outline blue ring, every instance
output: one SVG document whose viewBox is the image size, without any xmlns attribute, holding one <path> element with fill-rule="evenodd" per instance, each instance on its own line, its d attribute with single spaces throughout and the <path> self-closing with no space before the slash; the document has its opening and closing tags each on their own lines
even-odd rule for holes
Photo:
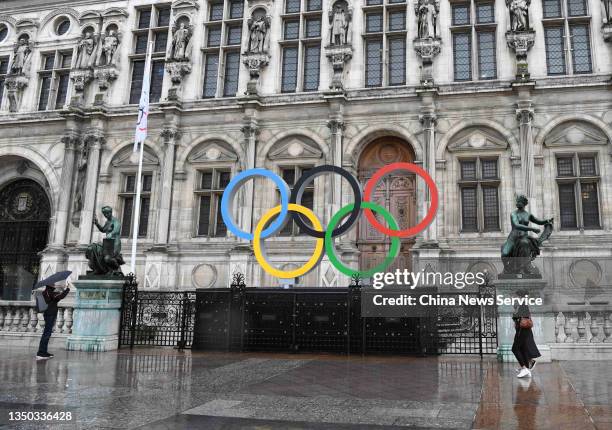
<svg viewBox="0 0 612 430">
<path fill-rule="evenodd" d="M 236 236 L 242 239 L 251 240 L 255 239 L 253 233 L 248 233 L 241 230 L 234 224 L 232 217 L 230 205 L 233 201 L 238 188 L 253 176 L 261 176 L 272 180 L 279 189 L 281 198 L 281 211 L 274 221 L 262 232 L 261 237 L 264 239 L 273 235 L 281 229 L 287 220 L 288 208 L 290 194 L 289 193 L 289 187 L 283 179 L 274 173 L 266 169 L 261 168 L 247 169 L 234 177 L 227 186 L 223 194 L 221 202 L 221 212 L 223 220 L 228 229 Z"/>
</svg>

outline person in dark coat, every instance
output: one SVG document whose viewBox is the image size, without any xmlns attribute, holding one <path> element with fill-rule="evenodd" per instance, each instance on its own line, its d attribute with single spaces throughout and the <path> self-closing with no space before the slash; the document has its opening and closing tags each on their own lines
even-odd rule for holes
<svg viewBox="0 0 612 430">
<path fill-rule="evenodd" d="M 65 288 L 62 292 L 58 292 L 53 285 L 47 285 L 42 294 L 43 297 L 48 306 L 44 313 L 43 313 L 45 324 L 44 330 L 41 338 L 38 351 L 36 357 L 37 360 L 43 360 L 52 358 L 53 354 L 48 353 L 48 344 L 56 321 L 58 310 L 58 302 L 66 297 L 70 291 L 70 288 Z"/>
<path fill-rule="evenodd" d="M 515 324 L 515 335 L 512 347 L 512 351 L 519 363 L 520 367 L 517 377 L 531 377 L 531 371 L 536 363 L 535 359 L 541 356 L 534 340 L 533 333 L 531 328 L 521 328 L 520 323 L 522 318 L 531 318 L 529 307 L 525 304 L 515 304 L 512 318 Z M 515 293 L 517 297 L 524 297 L 530 293 L 526 290 L 519 290 Z"/>
</svg>

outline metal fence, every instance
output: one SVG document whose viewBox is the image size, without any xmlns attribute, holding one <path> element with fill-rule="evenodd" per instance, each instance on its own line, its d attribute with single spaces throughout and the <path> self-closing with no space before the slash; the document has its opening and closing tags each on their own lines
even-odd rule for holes
<svg viewBox="0 0 612 430">
<path fill-rule="evenodd" d="M 497 347 L 497 311 L 495 305 L 436 307 L 426 316 L 389 318 L 385 317 L 361 318 L 361 290 L 359 284 L 346 288 L 298 288 L 286 290 L 275 288 L 246 288 L 243 275 L 237 274 L 233 280 L 231 288 L 214 288 L 182 292 L 139 291 L 133 277 L 127 277 L 124 293 L 119 346 L 171 346 L 181 349 L 191 347 L 202 350 L 304 352 L 423 354 L 494 354 Z M 460 292 L 476 298 L 495 297 L 494 287 L 487 286 L 476 292 Z M 455 292 L 440 292 L 441 296 L 459 295 Z"/>
<path fill-rule="evenodd" d="M 124 286 L 120 328 L 119 339 L 119 346 L 170 346 L 182 349 L 190 347 L 193 339 L 195 307 L 195 292 L 189 291 L 176 292 L 172 291 L 139 291 L 137 283 L 133 275 L 129 275 Z"/>
<path fill-rule="evenodd" d="M 232 288 L 216 288 L 197 291 L 196 316 L 193 348 L 205 350 L 304 352 L 423 354 L 491 354 L 496 352 L 497 343 L 496 306 L 480 306 L 432 307 L 431 313 L 423 316 L 391 318 L 387 317 L 361 318 L 361 291 L 359 285 L 348 288 L 300 288 L 285 290 L 274 288 L 246 288 L 242 279 L 232 282 Z M 488 287 L 477 292 L 460 294 L 481 298 L 494 295 L 494 288 Z M 441 292 L 440 297 L 458 294 L 453 292 Z"/>
</svg>

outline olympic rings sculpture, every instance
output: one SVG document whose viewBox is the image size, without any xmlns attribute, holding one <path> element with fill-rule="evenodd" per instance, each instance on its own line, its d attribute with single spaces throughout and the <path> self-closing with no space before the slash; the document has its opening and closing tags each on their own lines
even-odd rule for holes
<svg viewBox="0 0 612 430">
<path fill-rule="evenodd" d="M 433 180 L 425 170 L 413 163 L 399 162 L 387 165 L 378 170 L 367 182 L 363 194 L 358 180 L 346 170 L 334 165 L 324 165 L 313 168 L 300 177 L 291 191 L 283 179 L 269 170 L 258 168 L 243 171 L 232 179 L 224 191 L 221 202 L 221 212 L 222 218 L 230 232 L 241 239 L 253 241 L 255 258 L 264 271 L 275 277 L 287 279 L 302 276 L 314 268 L 323 256 L 323 249 L 327 254 L 330 262 L 338 271 L 347 276 L 369 277 L 388 268 L 399 254 L 401 242 L 399 238 L 412 237 L 424 230 L 433 220 L 437 212 L 439 198 L 437 188 Z M 423 179 L 430 191 L 431 199 L 430 206 L 425 216 L 417 225 L 400 230 L 396 220 L 385 208 L 370 201 L 377 184 L 388 174 L 399 169 L 414 173 Z M 342 235 L 354 227 L 362 209 L 373 228 L 391 238 L 391 245 L 384 261 L 372 268 L 365 270 L 355 270 L 344 265 L 336 255 L 333 238 Z M 267 211 L 257 224 L 254 233 L 246 232 L 237 227 L 232 217 L 231 206 L 238 190 L 244 183 L 254 177 L 261 177 L 272 180 L 280 191 L 280 204 Z M 298 225 L 302 232 L 316 239 L 314 254 L 302 267 L 290 270 L 280 270 L 273 267 L 268 263 L 263 240 L 276 234 L 290 218 Z M 318 177 L 327 173 L 337 174 L 348 181 L 356 201 L 343 207 L 331 218 L 328 226 L 324 229 L 320 221 L 310 209 L 301 205 L 304 189 Z M 384 226 L 376 219 L 374 212 L 379 213 L 389 226 Z M 312 225 L 305 224 L 303 217 L 308 219 Z M 345 218 L 344 222 L 337 226 Z"/>
</svg>

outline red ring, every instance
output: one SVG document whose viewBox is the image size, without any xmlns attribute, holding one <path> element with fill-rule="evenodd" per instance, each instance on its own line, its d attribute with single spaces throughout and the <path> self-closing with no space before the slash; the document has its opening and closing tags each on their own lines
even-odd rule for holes
<svg viewBox="0 0 612 430">
<path fill-rule="evenodd" d="M 426 228 L 433 220 L 437 212 L 439 199 L 437 187 L 430 175 L 422 168 L 412 163 L 402 162 L 397 162 L 385 166 L 378 170 L 366 183 L 363 202 L 370 202 L 370 198 L 377 184 L 382 178 L 382 177 L 395 170 L 407 170 L 414 173 L 423 178 L 431 193 L 431 205 L 426 215 L 422 221 L 416 225 L 403 230 L 392 230 L 380 224 L 370 209 L 364 209 L 366 217 L 374 228 L 380 232 L 389 236 L 396 237 L 408 237 L 415 236 Z"/>
</svg>

